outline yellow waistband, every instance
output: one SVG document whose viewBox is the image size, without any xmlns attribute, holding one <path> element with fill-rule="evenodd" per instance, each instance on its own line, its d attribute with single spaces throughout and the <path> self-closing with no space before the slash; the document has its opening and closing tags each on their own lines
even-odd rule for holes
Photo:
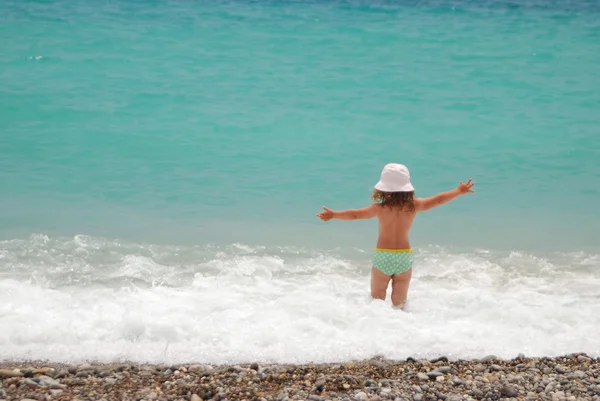
<svg viewBox="0 0 600 401">
<path fill-rule="evenodd" d="M 375 251 L 378 252 L 386 252 L 403 253 L 412 253 L 412 249 L 392 249 L 376 248 Z"/>
</svg>

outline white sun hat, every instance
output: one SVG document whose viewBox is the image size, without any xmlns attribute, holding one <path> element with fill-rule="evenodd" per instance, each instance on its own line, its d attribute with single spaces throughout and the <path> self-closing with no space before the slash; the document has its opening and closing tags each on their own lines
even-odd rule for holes
<svg viewBox="0 0 600 401">
<path fill-rule="evenodd" d="M 410 192 L 415 190 L 410 180 L 410 173 L 407 167 L 401 164 L 393 163 L 389 163 L 383 168 L 379 182 L 375 185 L 375 189 L 384 192 Z"/>
</svg>

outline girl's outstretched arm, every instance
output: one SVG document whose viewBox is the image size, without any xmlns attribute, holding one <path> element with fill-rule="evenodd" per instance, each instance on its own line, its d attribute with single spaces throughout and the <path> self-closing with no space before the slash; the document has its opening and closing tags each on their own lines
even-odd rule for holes
<svg viewBox="0 0 600 401">
<path fill-rule="evenodd" d="M 375 217 L 377 214 L 377 207 L 380 205 L 374 204 L 360 209 L 352 209 L 341 211 L 334 211 L 323 206 L 324 211 L 316 215 L 323 221 L 328 221 L 332 219 L 348 220 L 365 219 L 369 219 Z"/>
<path fill-rule="evenodd" d="M 460 182 L 459 186 L 452 190 L 427 198 L 415 199 L 415 208 L 417 212 L 426 211 L 441 205 L 449 202 L 457 198 L 462 195 L 475 192 L 472 189 L 475 184 L 471 179 L 466 183 Z"/>
</svg>

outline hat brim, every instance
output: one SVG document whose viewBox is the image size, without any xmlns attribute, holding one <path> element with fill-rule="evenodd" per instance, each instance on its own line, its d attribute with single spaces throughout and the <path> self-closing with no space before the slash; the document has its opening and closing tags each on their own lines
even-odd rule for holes
<svg viewBox="0 0 600 401">
<path fill-rule="evenodd" d="M 384 183 L 380 181 L 373 187 L 377 190 L 384 192 L 410 192 L 414 191 L 414 187 L 413 186 L 410 182 L 402 186 L 391 186 L 388 184 Z"/>
</svg>

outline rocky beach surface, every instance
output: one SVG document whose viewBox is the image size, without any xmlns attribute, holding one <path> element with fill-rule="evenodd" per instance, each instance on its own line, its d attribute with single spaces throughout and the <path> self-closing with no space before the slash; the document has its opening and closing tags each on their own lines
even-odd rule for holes
<svg viewBox="0 0 600 401">
<path fill-rule="evenodd" d="M 168 400 L 176 401 L 231 400 L 289 401 L 294 400 L 324 401 L 329 400 L 374 401 L 391 400 L 396 401 L 513 400 L 540 400 L 557 401 L 600 400 L 600 360 L 580 353 L 556 358 L 528 358 L 521 356 L 512 360 L 504 360 L 491 356 L 478 360 L 462 360 L 450 361 L 444 357 L 428 360 L 391 361 L 379 358 L 363 361 L 331 364 L 279 365 L 259 365 L 213 366 L 198 364 L 185 364 L 173 366 L 130 363 L 69 365 L 39 362 L 0 362 L 0 400 L 37 401 L 64 400 L 128 400 L 145 401 Z"/>
</svg>

